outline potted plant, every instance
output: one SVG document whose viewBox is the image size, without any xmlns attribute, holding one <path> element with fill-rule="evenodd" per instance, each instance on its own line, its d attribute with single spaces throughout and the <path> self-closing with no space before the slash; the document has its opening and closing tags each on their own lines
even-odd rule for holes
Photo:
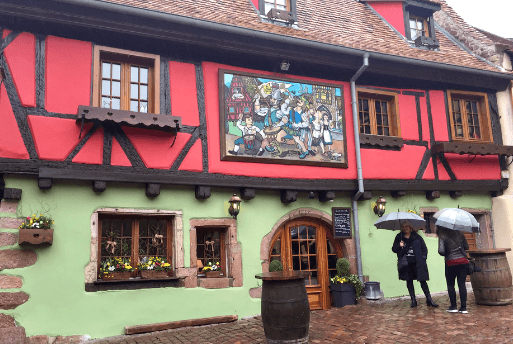
<svg viewBox="0 0 513 344">
<path fill-rule="evenodd" d="M 273 260 L 269 265 L 269 270 L 270 272 L 279 271 L 283 271 L 283 267 L 282 263 L 278 260 Z"/>
<path fill-rule="evenodd" d="M 205 266 L 202 270 L 203 273 L 205 273 L 205 277 L 210 278 L 217 278 L 222 277 L 222 267 L 219 262 L 209 262 L 207 266 Z"/>
<path fill-rule="evenodd" d="M 53 229 L 51 229 L 51 226 L 54 222 L 50 216 L 45 215 L 41 214 L 38 216 L 34 215 L 27 217 L 24 222 L 20 225 L 19 229 L 19 245 L 23 245 L 27 244 L 34 245 L 40 245 L 44 244 L 51 245 L 53 242 Z"/>
<path fill-rule="evenodd" d="M 123 280 L 131 278 L 131 273 L 134 269 L 131 263 L 131 259 L 129 258 L 110 257 L 103 260 L 100 264 L 99 278 L 106 280 Z"/>
<path fill-rule="evenodd" d="M 162 257 L 144 257 L 141 263 L 138 264 L 138 268 L 141 278 L 145 279 L 164 278 L 168 277 L 168 272 L 171 268 L 171 264 L 167 262 L 166 258 Z"/>
<path fill-rule="evenodd" d="M 345 258 L 339 258 L 336 263 L 337 275 L 330 279 L 330 287 L 332 294 L 335 307 L 342 307 L 348 305 L 354 305 L 358 297 L 363 293 L 364 289 L 362 282 L 359 280 L 358 276 L 349 273 L 350 269 L 349 261 Z"/>
</svg>

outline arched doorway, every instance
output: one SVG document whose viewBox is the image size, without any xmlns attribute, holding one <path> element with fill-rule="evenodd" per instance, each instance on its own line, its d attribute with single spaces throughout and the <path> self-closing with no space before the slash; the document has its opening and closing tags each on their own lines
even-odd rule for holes
<svg viewBox="0 0 513 344">
<path fill-rule="evenodd" d="M 325 222 L 315 218 L 309 217 L 300 217 L 286 222 L 275 231 L 269 247 L 268 262 L 275 260 L 281 260 L 285 270 L 294 270 L 309 271 L 312 275 L 305 281 L 311 309 L 329 309 L 331 304 L 331 297 L 329 289 L 329 278 L 336 274 L 336 262 L 338 258 L 343 257 L 343 250 L 338 240 L 333 239 L 331 229 Z"/>
</svg>

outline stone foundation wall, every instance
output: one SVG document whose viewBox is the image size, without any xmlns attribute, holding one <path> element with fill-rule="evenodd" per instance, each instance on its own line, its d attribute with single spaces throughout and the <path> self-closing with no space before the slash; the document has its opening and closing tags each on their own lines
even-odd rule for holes
<svg viewBox="0 0 513 344">
<path fill-rule="evenodd" d="M 18 201 L 12 201 L 2 200 L 0 203 L 0 338 L 1 344 L 77 344 L 86 342 L 90 339 L 88 336 L 64 336 L 50 337 L 42 335 L 26 337 L 25 329 L 17 325 L 14 317 L 1 311 L 11 310 L 29 301 L 29 295 L 20 290 L 24 283 L 20 277 L 8 275 L 10 269 L 22 268 L 36 264 L 37 256 L 33 250 L 27 249 L 21 249 L 17 246 L 18 240 L 18 233 L 14 233 L 12 229 L 18 229 L 23 220 L 15 217 L 16 212 L 18 205 Z"/>
</svg>

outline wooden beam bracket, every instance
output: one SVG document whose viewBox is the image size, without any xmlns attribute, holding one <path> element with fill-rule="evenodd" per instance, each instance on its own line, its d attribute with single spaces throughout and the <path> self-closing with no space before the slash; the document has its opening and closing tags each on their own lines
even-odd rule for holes
<svg viewBox="0 0 513 344">
<path fill-rule="evenodd" d="M 39 178 L 38 181 L 38 187 L 42 190 L 46 190 L 51 189 L 52 185 L 52 178 Z"/>
<path fill-rule="evenodd" d="M 104 191 L 105 191 L 107 184 L 105 181 L 93 181 L 92 183 L 92 187 L 94 192 L 98 192 L 100 193 Z"/>
<path fill-rule="evenodd" d="M 153 183 L 147 183 L 146 186 L 146 191 L 145 193 L 147 197 L 152 198 L 157 197 L 160 193 L 160 188 L 161 184 Z"/>
<path fill-rule="evenodd" d="M 211 195 L 211 187 L 205 186 L 200 186 L 196 185 L 195 188 L 195 195 L 196 199 L 208 199 Z"/>
<path fill-rule="evenodd" d="M 256 197 L 256 189 L 252 188 L 241 188 L 240 191 L 242 200 L 250 200 Z"/>
<path fill-rule="evenodd" d="M 297 197 L 298 191 L 292 190 L 281 190 L 281 202 L 285 204 L 291 203 L 297 200 Z"/>
</svg>

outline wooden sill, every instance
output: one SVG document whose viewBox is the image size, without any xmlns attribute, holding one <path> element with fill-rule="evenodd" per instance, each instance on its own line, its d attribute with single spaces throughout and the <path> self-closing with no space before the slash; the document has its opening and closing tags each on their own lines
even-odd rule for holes
<svg viewBox="0 0 513 344">
<path fill-rule="evenodd" d="M 438 142 L 431 147 L 431 152 L 433 155 L 447 153 L 465 154 L 480 155 L 494 155 L 513 156 L 513 146 L 499 145 L 492 143 L 460 142 Z"/>
<path fill-rule="evenodd" d="M 126 280 L 98 280 L 91 283 L 85 283 L 85 292 L 92 292 L 114 290 L 128 290 L 139 289 L 158 288 L 181 287 L 185 287 L 185 276 L 180 277 L 170 277 L 158 279 L 143 279 L 139 277 L 133 278 Z"/>
<path fill-rule="evenodd" d="M 367 145 L 383 147 L 402 148 L 404 144 L 403 139 L 399 137 L 391 136 L 372 135 L 366 134 L 361 134 L 360 132 L 359 137 L 360 141 L 360 145 Z"/>
</svg>

